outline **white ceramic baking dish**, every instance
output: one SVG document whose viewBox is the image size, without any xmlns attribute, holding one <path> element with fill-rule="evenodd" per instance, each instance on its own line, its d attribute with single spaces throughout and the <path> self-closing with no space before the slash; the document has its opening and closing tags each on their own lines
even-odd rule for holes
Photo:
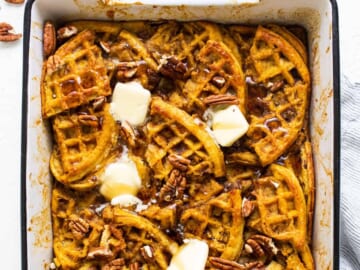
<svg viewBox="0 0 360 270">
<path fill-rule="evenodd" d="M 227 23 L 252 24 L 274 22 L 284 24 L 296 24 L 305 27 L 308 33 L 310 64 L 312 74 L 311 137 L 313 143 L 316 178 L 316 205 L 314 223 L 313 252 L 317 269 L 338 269 L 339 191 L 339 135 L 340 131 L 339 114 L 339 68 L 337 8 L 335 0 L 254 0 L 243 1 L 235 0 L 214 0 L 211 4 L 202 0 L 187 1 L 173 0 L 118 1 L 114 0 L 105 0 L 101 2 L 94 0 L 64 0 L 60 1 L 38 0 L 29 0 L 27 4 L 25 14 L 23 90 L 22 155 L 22 187 L 21 191 L 22 205 L 22 269 L 48 269 L 52 259 L 52 242 L 50 208 L 51 179 L 48 166 L 51 143 L 46 122 L 42 121 L 40 109 L 40 89 L 41 67 L 43 62 L 42 47 L 42 29 L 44 21 L 49 19 L 59 22 L 75 19 L 131 20 L 136 19 L 150 20 L 165 19 L 192 20 L 203 19 Z"/>
</svg>

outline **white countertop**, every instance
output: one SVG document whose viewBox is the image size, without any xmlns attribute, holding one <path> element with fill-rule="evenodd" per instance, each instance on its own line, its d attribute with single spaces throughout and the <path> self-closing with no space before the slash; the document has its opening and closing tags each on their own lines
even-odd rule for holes
<svg viewBox="0 0 360 270">
<path fill-rule="evenodd" d="M 1 179 L 0 198 L 1 212 L 0 233 L 1 269 L 20 269 L 21 263 L 20 210 L 20 162 L 21 140 L 22 80 L 22 39 L 12 43 L 0 43 L 0 148 Z M 356 20 L 358 17 L 358 0 L 338 0 L 340 19 L 340 25 L 342 78 L 346 78 L 353 83 L 360 83 L 360 19 Z M 7 22 L 14 26 L 15 32 L 23 33 L 23 17 L 25 4 L 19 5 L 11 5 L 2 0 L 0 0 L 0 22 Z"/>
</svg>

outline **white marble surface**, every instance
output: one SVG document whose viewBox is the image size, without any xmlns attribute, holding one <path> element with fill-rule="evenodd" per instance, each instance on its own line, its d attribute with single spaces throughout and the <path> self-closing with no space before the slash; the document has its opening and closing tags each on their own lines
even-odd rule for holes
<svg viewBox="0 0 360 270">
<path fill-rule="evenodd" d="M 21 269 L 21 258 L 20 217 L 20 161 L 22 86 L 22 40 L 8 44 L 0 43 L 0 161 L 0 167 L 2 172 L 0 194 L 1 215 L 0 230 L 0 247 L 1 269 Z M 360 82 L 360 23 L 358 9 L 358 0 L 338 0 L 340 19 L 341 58 L 342 70 L 342 79 L 356 85 Z M 16 31 L 22 33 L 23 31 L 23 17 L 25 5 L 12 5 L 0 0 L 0 22 L 7 22 L 13 25 Z M 344 265 L 340 269 L 350 269 Z"/>
</svg>

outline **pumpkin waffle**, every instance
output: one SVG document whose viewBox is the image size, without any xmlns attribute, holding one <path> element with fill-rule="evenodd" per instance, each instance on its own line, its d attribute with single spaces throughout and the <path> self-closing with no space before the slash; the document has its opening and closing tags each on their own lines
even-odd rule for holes
<svg viewBox="0 0 360 270">
<path fill-rule="evenodd" d="M 285 167 L 277 164 L 273 164 L 269 166 L 269 175 L 258 179 L 254 183 L 254 190 L 252 194 L 256 197 L 255 201 L 257 210 L 249 219 L 248 224 L 250 227 L 260 231 L 266 235 L 280 241 L 289 241 L 297 250 L 302 250 L 307 243 L 306 238 L 307 225 L 306 222 L 306 202 L 299 182 L 293 172 Z"/>
<path fill-rule="evenodd" d="M 241 191 L 238 189 L 234 189 L 228 192 L 220 194 L 220 195 L 192 208 L 189 208 L 183 211 L 180 218 L 180 223 L 184 228 L 184 238 L 194 238 L 206 240 L 209 246 L 209 256 L 214 256 L 229 260 L 236 260 L 240 255 L 243 245 L 242 237 L 244 226 L 244 220 L 241 214 L 241 204 L 242 206 Z"/>
<path fill-rule="evenodd" d="M 192 73 L 190 78 L 184 86 L 184 94 L 187 99 L 188 103 L 187 111 L 194 112 L 202 115 L 206 108 L 206 105 L 203 99 L 211 95 L 233 95 L 237 97 L 238 105 L 242 112 L 245 113 L 245 100 L 246 96 L 245 91 L 245 81 L 243 72 L 240 64 L 227 46 L 221 42 L 209 40 L 199 52 L 198 57 L 198 69 Z"/>
<path fill-rule="evenodd" d="M 116 141 L 115 122 L 109 112 L 109 104 L 104 104 L 102 108 L 98 110 L 94 109 L 94 103 L 87 106 L 79 108 L 76 112 L 72 113 L 71 112 L 58 115 L 53 119 L 53 128 L 55 140 L 55 144 L 53 152 L 50 159 L 50 168 L 52 173 L 57 180 L 65 184 L 70 184 L 81 179 L 95 169 L 97 165 L 101 163 L 106 158 Z"/>
<path fill-rule="evenodd" d="M 203 127 L 198 125 L 194 119 L 184 111 L 175 107 L 158 97 L 154 97 L 151 103 L 151 107 L 150 111 L 151 117 L 147 125 L 148 147 L 145 154 L 145 157 L 149 165 L 154 172 L 155 179 L 166 179 L 169 175 L 171 170 L 174 168 L 169 159 L 169 155 L 176 155 L 186 160 L 190 160 L 185 174 L 193 176 L 201 176 L 207 173 L 213 174 L 217 177 L 222 177 L 225 173 L 223 155 L 220 149 L 217 145 L 214 140 Z"/>
<path fill-rule="evenodd" d="M 55 115 L 64 111 L 87 103 L 101 96 L 106 96 L 110 95 L 112 91 L 110 87 L 109 81 L 105 64 L 101 54 L 100 48 L 94 44 L 95 38 L 95 33 L 89 30 L 85 30 L 64 44 L 55 52 L 55 54 L 49 57 L 44 65 L 42 82 L 41 86 L 42 114 L 45 118 Z"/>
</svg>

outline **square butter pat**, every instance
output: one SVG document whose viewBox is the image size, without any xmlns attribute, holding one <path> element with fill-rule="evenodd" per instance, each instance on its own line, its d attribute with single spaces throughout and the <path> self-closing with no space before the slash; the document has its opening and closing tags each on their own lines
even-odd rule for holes
<svg viewBox="0 0 360 270">
<path fill-rule="evenodd" d="M 232 144 L 246 133 L 249 127 L 249 125 L 246 119 L 240 110 L 236 105 L 232 105 L 223 109 L 217 110 L 212 113 L 212 124 L 211 128 L 214 136 L 216 140 L 221 146 L 228 147 L 232 145 Z"/>
<path fill-rule="evenodd" d="M 112 96 L 112 101 L 110 105 L 110 111 L 116 121 L 128 121 L 130 124 L 135 126 L 143 124 L 145 120 L 151 98 L 151 93 L 147 89 L 143 88 L 139 82 L 133 81 L 128 83 L 117 83 L 115 87 L 114 92 Z"/>
</svg>

